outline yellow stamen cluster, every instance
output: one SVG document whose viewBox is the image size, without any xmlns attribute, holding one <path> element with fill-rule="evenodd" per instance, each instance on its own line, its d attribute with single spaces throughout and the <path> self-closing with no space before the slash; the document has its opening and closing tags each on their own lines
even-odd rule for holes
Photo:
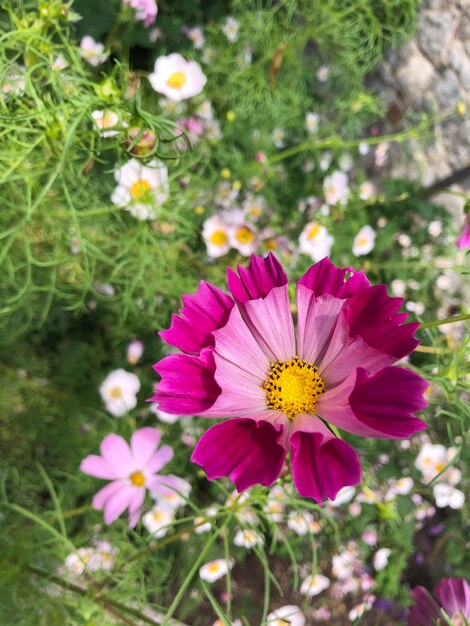
<svg viewBox="0 0 470 626">
<path fill-rule="evenodd" d="M 167 79 L 167 85 L 175 89 L 181 88 L 186 82 L 187 78 L 184 72 L 178 71 L 174 71 Z"/>
<path fill-rule="evenodd" d="M 140 179 L 132 184 L 130 191 L 132 199 L 136 200 L 141 198 L 143 196 L 149 191 L 151 190 L 151 185 L 146 179 Z"/>
<path fill-rule="evenodd" d="M 296 355 L 293 359 L 283 362 L 272 363 L 268 378 L 262 387 L 266 390 L 268 408 L 282 412 L 292 421 L 299 413 L 314 413 L 319 395 L 327 390 L 318 372 L 318 368 L 311 363 L 305 362 Z"/>
<path fill-rule="evenodd" d="M 131 482 L 134 486 L 141 487 L 145 486 L 145 478 L 142 472 L 138 471 L 136 471 L 129 476 L 129 478 Z"/>
</svg>

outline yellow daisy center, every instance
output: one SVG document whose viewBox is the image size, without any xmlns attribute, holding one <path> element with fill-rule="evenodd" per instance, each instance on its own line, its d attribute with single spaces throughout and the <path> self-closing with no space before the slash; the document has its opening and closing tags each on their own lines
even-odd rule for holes
<svg viewBox="0 0 470 626">
<path fill-rule="evenodd" d="M 268 408 L 282 412 L 292 421 L 299 413 L 314 413 L 319 395 L 327 390 L 318 372 L 318 368 L 311 363 L 306 362 L 296 356 L 289 361 L 273 363 L 267 379 L 263 386 L 266 391 Z"/>
<path fill-rule="evenodd" d="M 109 393 L 111 398 L 116 400 L 122 398 L 123 395 L 122 390 L 120 387 L 116 386 L 116 387 L 111 388 Z"/>
<path fill-rule="evenodd" d="M 212 573 L 218 572 L 220 568 L 219 564 L 215 563 L 208 565 L 208 570 Z"/>
<path fill-rule="evenodd" d="M 308 239 L 315 239 L 318 235 L 320 231 L 321 227 L 321 225 L 319 224 L 315 224 L 309 229 L 308 234 Z"/>
<path fill-rule="evenodd" d="M 177 89 L 181 88 L 186 82 L 187 78 L 184 72 L 180 71 L 174 71 L 168 78 L 166 82 L 168 86 L 172 88 Z"/>
<path fill-rule="evenodd" d="M 369 239 L 367 237 L 363 236 L 359 238 L 357 242 L 357 245 L 361 247 L 367 245 L 367 244 L 369 241 Z"/>
<path fill-rule="evenodd" d="M 142 472 L 138 471 L 132 473 L 129 477 L 130 480 L 133 485 L 139 487 L 143 487 L 145 484 L 145 478 Z"/>
<path fill-rule="evenodd" d="M 151 190 L 151 185 L 146 179 L 140 179 L 132 184 L 130 191 L 132 199 L 136 200 L 144 196 L 147 192 Z"/>
<path fill-rule="evenodd" d="M 253 242 L 254 236 L 252 232 L 249 228 L 245 227 L 242 227 L 237 231 L 236 236 L 237 241 L 242 244 Z"/>
<path fill-rule="evenodd" d="M 222 230 L 216 230 L 210 235 L 209 239 L 211 243 L 218 246 L 222 246 L 226 244 L 227 242 L 227 234 Z"/>
</svg>

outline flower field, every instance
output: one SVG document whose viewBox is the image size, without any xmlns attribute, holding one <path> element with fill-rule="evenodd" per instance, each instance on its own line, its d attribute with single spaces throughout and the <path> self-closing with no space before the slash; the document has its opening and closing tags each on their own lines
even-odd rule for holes
<svg viewBox="0 0 470 626">
<path fill-rule="evenodd" d="M 467 124 L 464 101 L 395 112 L 377 86 L 386 59 L 413 38 L 420 9 L 418 0 L 211 0 L 74 0 L 6 0 L 0 3 L 0 374 L 0 625 L 5 626 L 314 626 L 318 624 L 378 626 L 470 626 L 469 487 L 468 448 L 470 407 L 469 296 L 470 200 L 464 174 L 470 164 L 462 160 L 456 173 L 428 185 L 421 158 L 444 127 Z"/>
</svg>

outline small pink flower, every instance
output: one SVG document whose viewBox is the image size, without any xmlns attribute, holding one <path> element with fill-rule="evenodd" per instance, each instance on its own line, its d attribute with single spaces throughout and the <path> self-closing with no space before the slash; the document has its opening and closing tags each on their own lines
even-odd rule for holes
<svg viewBox="0 0 470 626">
<path fill-rule="evenodd" d="M 129 6 L 133 8 L 135 12 L 135 18 L 136 20 L 144 22 L 144 26 L 148 27 L 155 21 L 158 11 L 157 3 L 153 0 L 123 0 L 123 4 Z"/>
<path fill-rule="evenodd" d="M 341 487 L 360 484 L 361 468 L 357 454 L 349 444 L 334 435 L 327 422 L 357 435 L 379 438 L 406 438 L 427 426 L 413 414 L 428 406 L 422 395 L 429 384 L 413 371 L 391 365 L 411 352 L 418 343 L 414 336 L 418 323 L 404 324 L 408 313 L 398 313 L 403 299 L 389 298 L 385 285 L 371 286 L 363 272 L 337 268 L 326 258 L 310 268 L 297 283 L 297 332 L 292 318 L 287 276 L 278 260 L 271 253 L 266 259 L 252 255 L 248 269 L 238 266 L 238 275 L 228 268 L 228 281 L 231 297 L 213 285 L 201 281 L 197 294 L 183 296 L 184 309 L 172 317 L 171 328 L 161 333 L 162 339 L 184 352 L 166 357 L 154 366 L 161 377 L 154 399 L 164 412 L 226 419 L 207 430 L 196 446 L 191 459 L 204 468 L 209 479 L 229 476 L 241 492 L 254 484 L 271 485 L 279 477 L 288 453 L 292 464 L 293 481 L 300 494 L 320 502 L 327 498 L 334 500 Z"/>
<path fill-rule="evenodd" d="M 171 475 L 161 476 L 157 473 L 173 458 L 173 450 L 167 444 L 158 449 L 161 435 L 158 429 L 147 427 L 137 430 L 132 434 L 130 447 L 122 437 L 116 434 L 110 434 L 103 439 L 100 446 L 101 456 L 89 455 L 82 462 L 80 467 L 81 471 L 94 477 L 112 481 L 95 495 L 92 502 L 93 507 L 98 510 L 104 510 L 104 520 L 106 524 L 113 523 L 127 508 L 129 511 L 129 524 L 132 529 L 137 523 L 141 514 L 141 509 L 147 489 L 156 493 L 167 494 L 172 492 L 171 486 L 177 488 L 177 477 Z"/>
</svg>

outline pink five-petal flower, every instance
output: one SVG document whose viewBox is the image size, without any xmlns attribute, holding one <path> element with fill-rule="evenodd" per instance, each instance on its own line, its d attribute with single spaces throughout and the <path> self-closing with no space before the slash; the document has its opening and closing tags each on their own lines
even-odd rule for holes
<svg viewBox="0 0 470 626">
<path fill-rule="evenodd" d="M 226 419 L 203 434 L 191 458 L 204 468 L 209 479 L 229 476 L 240 491 L 256 483 L 270 486 L 278 477 L 288 453 L 291 460 L 294 484 L 301 495 L 320 501 L 334 498 L 343 486 L 359 484 L 361 477 L 360 463 L 352 447 L 334 434 L 328 423 L 357 435 L 382 438 L 405 438 L 427 426 L 414 414 L 427 406 L 422 396 L 428 383 L 412 371 L 392 365 L 416 347 L 416 324 L 405 324 L 407 314 L 398 312 L 403 300 L 388 296 L 384 285 L 372 286 L 362 272 L 337 268 L 326 258 L 310 268 L 297 284 L 297 327 L 292 318 L 287 276 L 272 252 L 266 259 L 253 254 L 248 268 L 238 267 L 238 274 L 228 268 L 227 279 L 232 298 L 212 285 L 201 283 L 196 295 L 184 297 L 180 316 L 173 316 L 170 329 L 161 333 L 164 340 L 183 351 L 164 358 L 154 366 L 161 378 L 153 399 L 165 412 Z"/>
<path fill-rule="evenodd" d="M 165 445 L 159 448 L 160 432 L 154 428 L 146 427 L 133 432 L 130 446 L 121 436 L 114 434 L 107 435 L 100 444 L 101 455 L 90 455 L 83 459 L 80 467 L 81 471 L 95 477 L 112 481 L 98 492 L 94 497 L 92 502 L 94 509 L 103 510 L 105 523 L 109 524 L 116 520 L 127 508 L 129 512 L 129 526 L 134 527 L 138 522 L 147 489 L 163 494 L 171 492 L 178 479 L 174 476 L 159 476 L 158 472 L 170 461 L 173 455 L 172 447 Z"/>
<path fill-rule="evenodd" d="M 444 626 L 449 623 L 442 614 L 441 607 L 449 620 L 457 626 L 463 626 L 470 621 L 470 586 L 465 579 L 449 578 L 445 578 L 435 585 L 435 592 L 438 602 L 436 602 L 427 589 L 421 586 L 414 588 L 411 593 L 415 603 L 410 609 L 408 621 L 408 626 Z"/>
</svg>

